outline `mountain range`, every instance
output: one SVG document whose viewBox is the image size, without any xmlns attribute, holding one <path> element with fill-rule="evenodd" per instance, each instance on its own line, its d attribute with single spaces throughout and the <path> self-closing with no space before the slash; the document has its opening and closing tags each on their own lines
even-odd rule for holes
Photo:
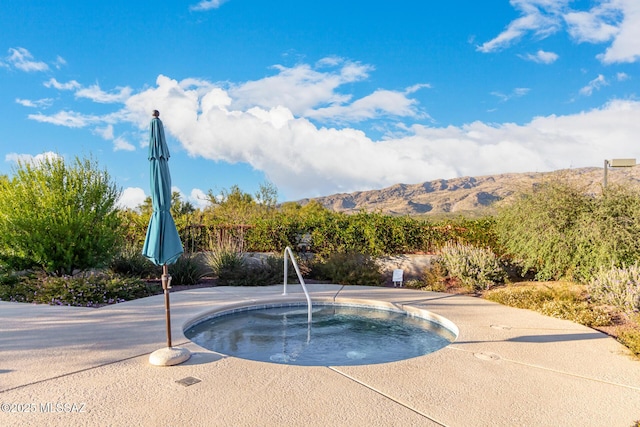
<svg viewBox="0 0 640 427">
<path fill-rule="evenodd" d="M 507 200 L 515 195 L 547 180 L 566 180 L 582 186 L 587 192 L 596 193 L 602 191 L 604 176 L 604 168 L 586 168 L 566 169 L 550 172 L 509 173 L 476 177 L 464 177 L 448 179 L 442 179 L 415 184 L 397 184 L 379 190 L 359 191 L 351 193 L 343 193 L 309 199 L 304 199 L 296 202 L 303 205 L 314 200 L 331 210 L 338 212 L 355 213 L 362 211 L 375 212 L 392 215 L 431 216 L 449 216 L 454 215 L 477 216 L 488 215 L 495 212 L 496 202 Z M 608 168 L 607 173 L 607 185 L 631 185 L 640 187 L 640 167 L 626 167 L 624 168 Z"/>
</svg>

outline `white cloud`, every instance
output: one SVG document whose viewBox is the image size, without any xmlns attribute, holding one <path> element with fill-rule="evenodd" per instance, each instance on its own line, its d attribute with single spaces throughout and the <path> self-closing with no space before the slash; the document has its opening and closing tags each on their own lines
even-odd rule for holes
<svg viewBox="0 0 640 427">
<path fill-rule="evenodd" d="M 85 127 L 91 124 L 99 123 L 103 120 L 100 117 L 92 115 L 86 115 L 71 111 L 61 111 L 53 115 L 35 114 L 28 115 L 29 119 L 41 122 L 72 128 L 80 128 Z"/>
<path fill-rule="evenodd" d="M 629 79 L 630 78 L 629 75 L 623 72 L 618 72 L 616 75 L 616 79 L 619 81 L 624 81 Z"/>
<path fill-rule="evenodd" d="M 77 81 L 73 80 L 69 81 L 70 82 L 64 83 L 59 82 L 54 78 L 52 78 L 48 81 L 43 83 L 45 87 L 50 88 L 52 87 L 59 90 L 71 90 L 80 88 L 81 86 Z"/>
<path fill-rule="evenodd" d="M 404 93 L 386 90 L 378 90 L 373 93 L 355 101 L 347 105 L 337 105 L 308 111 L 306 117 L 317 119 L 331 119 L 337 122 L 356 122 L 388 115 L 408 117 L 425 117 L 425 115 L 420 113 L 416 107 L 417 102 L 406 97 Z"/>
<path fill-rule="evenodd" d="M 54 64 L 57 69 L 59 69 L 66 65 L 67 63 L 65 59 L 58 55 Z"/>
<path fill-rule="evenodd" d="M 605 86 L 609 84 L 605 78 L 601 73 L 596 78 L 592 80 L 584 87 L 580 89 L 579 94 L 586 96 L 591 96 L 594 90 L 599 90 L 603 86 Z"/>
<path fill-rule="evenodd" d="M 611 4 L 619 6 L 621 11 L 624 15 L 620 24 L 615 38 L 613 42 L 599 58 L 605 64 L 630 62 L 634 62 L 640 59 L 640 43 L 637 42 L 640 40 L 640 3 L 636 0 L 611 0 Z"/>
<path fill-rule="evenodd" d="M 351 62 L 332 58 L 331 64 L 336 64 L 330 70 L 318 71 L 306 64 L 299 65 L 289 68 L 282 66 L 274 66 L 279 74 L 256 81 L 251 81 L 229 88 L 229 94 L 233 100 L 231 107 L 235 109 L 244 109 L 255 107 L 270 108 L 276 106 L 283 106 L 291 110 L 294 115 L 302 115 L 319 105 L 339 105 L 347 103 L 351 97 L 337 92 L 337 88 L 342 85 L 361 81 L 367 78 L 373 67 L 355 62 Z M 323 63 L 325 67 L 331 65 L 328 63 Z"/>
<path fill-rule="evenodd" d="M 531 61 L 538 63 L 546 64 L 550 64 L 556 61 L 559 57 L 556 53 L 552 52 L 547 52 L 542 50 L 538 50 L 535 54 L 531 54 L 521 55 L 522 58 Z"/>
<path fill-rule="evenodd" d="M 197 11 L 205 11 L 218 8 L 223 4 L 227 2 L 229 0 L 203 0 L 201 1 L 195 5 L 190 6 L 190 10 Z"/>
<path fill-rule="evenodd" d="M 515 88 L 512 92 L 508 94 L 504 94 L 500 92 L 495 91 L 490 93 L 493 95 L 499 98 L 504 102 L 505 102 L 514 98 L 518 98 L 526 95 L 530 90 L 530 88 Z"/>
<path fill-rule="evenodd" d="M 11 48 L 8 50 L 10 55 L 6 57 L 6 61 L 11 65 L 17 69 L 28 72 L 41 71 L 46 71 L 50 68 L 46 63 L 39 61 L 35 61 L 32 54 L 26 49 L 21 47 L 16 48 Z"/>
<path fill-rule="evenodd" d="M 188 201 L 193 204 L 196 208 L 203 209 L 210 205 L 210 201 L 208 195 L 202 190 L 197 188 L 193 188 L 187 200 Z"/>
<path fill-rule="evenodd" d="M 113 140 L 114 147 L 113 150 L 116 151 L 134 151 L 136 150 L 135 146 L 130 143 L 122 137 L 118 137 Z"/>
<path fill-rule="evenodd" d="M 71 127 L 92 126 L 106 138 L 114 138 L 112 125 L 132 124 L 141 132 L 148 127 L 151 109 L 159 109 L 167 134 L 176 140 L 187 155 L 231 163 L 246 163 L 272 181 L 288 200 L 299 198 L 383 187 L 401 182 L 408 183 L 467 175 L 475 176 L 504 172 L 547 171 L 561 168 L 600 165 L 603 158 L 640 156 L 635 142 L 640 131 L 640 102 L 614 101 L 600 108 L 572 115 L 539 117 L 524 125 L 474 122 L 463 126 L 433 127 L 416 124 L 399 124 L 400 133 L 375 141 L 362 131 L 348 126 L 349 122 L 392 115 L 413 118 L 423 114 L 414 100 L 407 96 L 415 91 L 409 88 L 402 92 L 381 89 L 354 100 L 339 91 L 343 82 L 356 82 L 364 78 L 372 67 L 335 59 L 324 63 L 322 71 L 301 65 L 292 68 L 278 67 L 276 76 L 225 88 L 205 80 L 195 79 L 175 80 L 160 74 L 154 86 L 132 95 L 125 101 L 122 109 L 109 115 L 95 116 L 65 110 L 52 115 L 29 115 L 31 119 Z M 528 94 L 529 88 L 516 88 L 507 94 L 494 93 L 505 100 Z M 587 85 L 591 92 L 607 83 L 604 76 L 599 76 Z M 196 206 L 203 193 L 195 188 L 186 199 Z M 316 124 L 323 120 L 334 121 L 338 114 L 342 117 L 341 127 Z M 132 149 L 133 145 L 122 139 L 114 141 L 114 149 Z M 269 88 L 268 82 L 276 82 L 276 88 Z"/>
<path fill-rule="evenodd" d="M 75 96 L 79 98 L 87 98 L 98 103 L 119 103 L 123 102 L 131 96 L 132 89 L 128 87 L 118 87 L 110 93 L 103 90 L 96 84 L 90 86 L 87 88 L 80 88 L 75 92 Z"/>
<path fill-rule="evenodd" d="M 110 124 L 104 127 L 98 127 L 94 130 L 96 134 L 100 135 L 103 139 L 110 140 L 114 139 L 114 130 L 113 125 Z"/>
<path fill-rule="evenodd" d="M 619 31 L 618 26 L 618 11 L 609 7 L 612 3 L 605 3 L 595 7 L 588 11 L 578 11 L 566 13 L 564 16 L 567 26 L 567 30 L 572 38 L 579 42 L 600 43 L 609 41 L 616 36 Z"/>
<path fill-rule="evenodd" d="M 511 0 L 512 7 L 520 11 L 521 16 L 509 23 L 504 31 L 494 38 L 478 46 L 477 50 L 486 53 L 498 51 L 510 46 L 527 34 L 532 34 L 537 38 L 541 39 L 555 33 L 564 27 L 571 38 L 579 43 L 602 43 L 611 41 L 610 45 L 598 58 L 605 64 L 625 62 L 634 62 L 640 59 L 640 44 L 636 41 L 640 39 L 640 2 L 636 0 L 596 0 L 589 10 L 571 10 L 572 1 L 568 0 Z"/>
<path fill-rule="evenodd" d="M 466 175 L 474 176 L 497 173 L 506 170 L 515 172 L 552 170 L 561 168 L 600 165 L 601 159 L 614 156 L 631 157 L 640 155 L 634 151 L 636 135 L 640 133 L 640 102 L 616 101 L 597 109 L 573 115 L 540 117 L 522 126 L 507 123 L 494 125 L 478 122 L 459 127 L 434 128 L 422 125 L 408 126 L 403 136 L 377 141 L 370 139 L 364 132 L 351 128 L 318 127 L 304 117 L 297 116 L 284 106 L 256 107 L 244 110 L 230 108 L 225 100 L 231 96 L 219 88 L 212 88 L 208 94 L 186 89 L 177 81 L 160 75 L 156 86 L 133 96 L 126 102 L 130 117 L 143 117 L 146 126 L 149 106 L 153 105 L 162 111 L 166 131 L 176 138 L 189 155 L 230 163 L 243 162 L 265 173 L 266 177 L 278 187 L 288 199 L 383 187 L 401 182 L 408 183 Z M 527 88 L 518 88 L 512 95 L 525 95 Z"/>
<path fill-rule="evenodd" d="M 147 196 L 142 188 L 136 187 L 129 187 L 124 189 L 117 204 L 121 208 L 136 209 L 144 202 Z"/>
<path fill-rule="evenodd" d="M 31 164 L 36 165 L 40 163 L 44 160 L 49 159 L 61 158 L 61 156 L 56 153 L 52 152 L 46 152 L 36 155 L 26 154 L 10 153 L 5 156 L 5 161 L 9 162 L 27 164 Z"/>
<path fill-rule="evenodd" d="M 29 100 L 25 99 L 17 98 L 15 102 L 23 106 L 33 108 L 45 108 L 50 107 L 53 103 L 53 99 L 49 98 L 45 98 L 37 100 Z"/>
<path fill-rule="evenodd" d="M 543 38 L 558 31 L 561 26 L 561 19 L 558 11 L 568 4 L 569 0 L 511 0 L 510 2 L 514 8 L 520 10 L 522 16 L 516 19 L 509 24 L 504 31 L 493 39 L 480 45 L 476 50 L 486 53 L 498 51 L 507 47 L 514 43 L 528 33 L 532 33 L 539 38 Z"/>
</svg>

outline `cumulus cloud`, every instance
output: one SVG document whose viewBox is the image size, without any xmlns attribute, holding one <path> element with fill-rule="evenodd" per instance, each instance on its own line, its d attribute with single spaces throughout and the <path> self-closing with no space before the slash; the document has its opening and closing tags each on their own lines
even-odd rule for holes
<svg viewBox="0 0 640 427">
<path fill-rule="evenodd" d="M 134 151 L 136 150 L 135 146 L 128 142 L 125 138 L 121 137 L 118 137 L 112 140 L 114 145 L 113 150 L 116 151 Z"/>
<path fill-rule="evenodd" d="M 552 52 L 547 52 L 542 50 L 538 50 L 535 54 L 531 54 L 521 55 L 522 58 L 531 61 L 538 63 L 546 64 L 550 64 L 556 61 L 559 57 L 556 53 Z"/>
<path fill-rule="evenodd" d="M 605 53 L 598 57 L 604 64 L 634 62 L 640 59 L 640 45 L 637 40 L 640 40 L 640 3 L 636 0 L 612 0 L 611 4 L 619 5 L 623 15 L 622 22 L 619 24 L 618 31 L 611 45 L 606 49 Z"/>
<path fill-rule="evenodd" d="M 310 118 L 327 120 L 328 119 L 338 122 L 356 122 L 360 121 L 388 115 L 392 116 L 415 117 L 425 117 L 424 113 L 419 112 L 416 101 L 406 97 L 405 93 L 386 90 L 378 90 L 373 93 L 355 101 L 347 105 L 335 105 L 308 111 L 306 116 Z"/>
<path fill-rule="evenodd" d="M 332 58 L 331 63 L 325 62 L 320 66 L 327 66 L 331 65 L 331 69 L 316 69 L 307 64 L 301 64 L 290 68 L 278 65 L 273 67 L 279 72 L 274 76 L 270 76 L 256 81 L 251 81 L 230 87 L 228 91 L 232 101 L 230 107 L 236 109 L 244 109 L 254 107 L 269 108 L 275 106 L 285 106 L 295 115 L 301 115 L 309 113 L 315 107 L 322 104 L 331 106 L 347 104 L 352 99 L 350 95 L 341 94 L 337 90 L 341 85 L 357 82 L 368 78 L 369 72 L 373 70 L 373 66 L 348 61 L 344 61 L 338 58 Z"/>
<path fill-rule="evenodd" d="M 142 188 L 136 187 L 128 187 L 123 190 L 119 200 L 118 199 L 117 205 L 122 208 L 133 209 L 137 209 L 145 200 L 147 196 Z"/>
<path fill-rule="evenodd" d="M 50 151 L 35 155 L 27 154 L 10 153 L 5 156 L 5 161 L 9 162 L 25 164 L 31 164 L 36 165 L 40 163 L 45 160 L 50 159 L 60 158 L 61 156 L 56 153 Z"/>
<path fill-rule="evenodd" d="M 530 34 L 539 39 L 546 38 L 562 29 L 566 30 L 571 39 L 579 43 L 597 43 L 612 42 L 597 58 L 605 64 L 627 62 L 634 62 L 640 58 L 640 46 L 637 42 L 640 38 L 640 3 L 636 0 L 596 0 L 589 10 L 575 10 L 571 8 L 572 2 L 568 0 L 511 0 L 512 6 L 520 12 L 521 16 L 510 23 L 499 35 L 477 47 L 478 51 L 486 53 L 499 51 L 512 45 L 526 35 Z M 526 57 L 533 60 L 536 56 Z"/>
<path fill-rule="evenodd" d="M 341 92 L 342 84 L 362 80 L 372 67 L 334 59 L 322 62 L 322 69 L 301 65 L 292 68 L 278 67 L 276 76 L 264 78 L 278 84 L 271 90 L 263 80 L 232 85 L 222 85 L 199 79 L 176 80 L 160 74 L 154 86 L 132 94 L 123 104 L 121 110 L 106 116 L 95 116 L 66 111 L 50 115 L 29 115 L 31 119 L 72 127 L 90 126 L 100 129 L 108 137 L 113 137 L 113 129 L 108 125 L 132 125 L 141 132 L 148 128 L 150 110 L 160 109 L 166 133 L 176 141 L 187 155 L 231 163 L 244 163 L 261 172 L 290 200 L 299 198 L 383 187 L 397 183 L 412 183 L 435 179 L 468 175 L 475 176 L 505 172 L 545 171 L 563 168 L 598 165 L 603 158 L 640 156 L 631 150 L 640 131 L 640 102 L 616 100 L 600 108 L 571 115 L 539 117 L 524 125 L 475 122 L 461 126 L 435 127 L 415 123 L 414 119 L 424 113 L 411 95 L 415 86 L 404 91 L 379 90 L 355 99 Z M 365 117 L 384 118 L 391 114 L 406 120 L 399 135 L 386 134 L 379 141 L 351 125 Z M 527 94 L 529 88 L 517 88 L 506 94 L 493 93 L 505 100 Z M 198 207 L 204 193 L 194 188 L 186 199 Z M 607 82 L 600 76 L 590 83 L 591 92 Z M 122 138 L 114 148 L 127 149 L 133 148 Z M 339 115 L 345 120 L 339 126 L 326 124 L 335 122 Z M 284 88 L 292 93 L 277 93 Z M 302 95 L 307 89 L 314 93 Z"/>
<path fill-rule="evenodd" d="M 197 208 L 202 209 L 207 208 L 210 204 L 210 200 L 207 194 L 202 190 L 197 188 L 193 188 L 186 200 L 188 201 Z"/>
<path fill-rule="evenodd" d="M 572 11 L 563 15 L 567 25 L 567 30 L 572 38 L 579 42 L 600 43 L 609 41 L 617 35 L 619 31 L 618 25 L 619 17 L 619 12 L 609 1 L 596 6 L 588 11 Z"/>
<path fill-rule="evenodd" d="M 33 55 L 26 49 L 21 47 L 9 49 L 9 55 L 5 58 L 8 64 L 19 70 L 29 72 L 46 71 L 50 68 L 45 62 L 34 60 Z"/>
<path fill-rule="evenodd" d="M 435 128 L 422 125 L 409 126 L 406 135 L 377 142 L 358 129 L 318 127 L 304 117 L 297 117 L 284 106 L 267 108 L 255 107 L 245 110 L 229 109 L 228 96 L 218 87 L 200 95 L 194 90 L 185 89 L 178 81 L 160 75 L 156 86 L 133 96 L 127 101 L 127 108 L 132 112 L 146 113 L 147 105 L 157 105 L 164 113 L 165 129 L 176 138 L 190 155 L 229 163 L 244 162 L 261 171 L 289 198 L 295 198 L 382 187 L 400 182 L 408 183 L 466 175 L 480 175 L 508 171 L 552 170 L 560 168 L 598 164 L 599 159 L 614 155 L 629 155 L 628 150 L 640 128 L 640 102 L 616 101 L 601 108 L 575 115 L 540 117 L 525 125 L 505 124 L 492 125 L 476 122 L 460 127 Z M 524 95 L 526 90 L 513 91 Z"/>
</svg>

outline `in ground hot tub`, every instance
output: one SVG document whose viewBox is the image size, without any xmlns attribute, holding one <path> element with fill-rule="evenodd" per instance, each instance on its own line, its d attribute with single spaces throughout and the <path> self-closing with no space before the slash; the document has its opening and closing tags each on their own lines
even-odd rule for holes
<svg viewBox="0 0 640 427">
<path fill-rule="evenodd" d="M 305 303 L 288 303 L 241 307 L 209 314 L 187 325 L 185 336 L 202 347 L 223 354 L 251 360 L 275 363 L 310 366 L 329 366 L 362 365 L 385 363 L 421 356 L 437 351 L 454 341 L 458 331 L 454 324 L 446 319 L 427 311 L 414 308 L 409 312 L 395 308 L 368 305 L 313 302 L 312 323 L 308 323 L 308 309 Z"/>
</svg>

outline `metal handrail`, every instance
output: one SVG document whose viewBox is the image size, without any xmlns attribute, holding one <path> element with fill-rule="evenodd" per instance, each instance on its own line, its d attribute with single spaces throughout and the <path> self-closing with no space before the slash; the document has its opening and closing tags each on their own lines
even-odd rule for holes
<svg viewBox="0 0 640 427">
<path fill-rule="evenodd" d="M 291 261 L 295 269 L 298 278 L 305 294 L 308 305 L 308 322 L 311 323 L 312 319 L 312 303 L 303 278 L 292 251 L 289 246 L 284 249 L 284 290 L 283 295 L 287 295 L 287 283 L 288 269 L 287 254 L 289 254 L 289 258 Z"/>
</svg>

